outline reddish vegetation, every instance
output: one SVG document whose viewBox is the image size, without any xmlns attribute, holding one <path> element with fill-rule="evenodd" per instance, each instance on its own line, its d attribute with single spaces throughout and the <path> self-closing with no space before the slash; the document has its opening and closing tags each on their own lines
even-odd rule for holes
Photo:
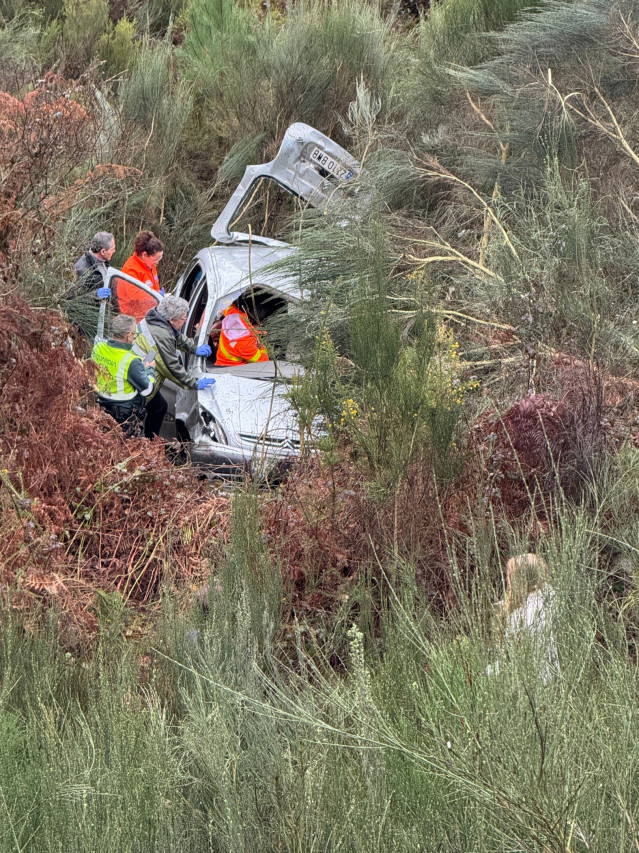
<svg viewBox="0 0 639 853">
<path fill-rule="evenodd" d="M 3 174 L 0 196 L 0 268 L 7 265 L 10 255 L 14 270 L 22 255 L 33 250 L 36 237 L 40 240 L 39 254 L 46 254 L 52 224 L 64 217 L 77 201 L 91 195 L 99 203 L 105 195 L 110 197 L 113 185 L 134 185 L 141 173 L 136 169 L 112 164 L 100 165 L 84 176 L 87 161 L 94 155 L 96 137 L 107 132 L 102 114 L 95 100 L 95 92 L 91 86 L 84 87 L 81 81 L 66 80 L 48 71 L 33 89 L 20 100 L 0 90 L 0 170 Z M 84 175 L 69 185 L 77 171 Z"/>
<path fill-rule="evenodd" d="M 328 611 L 336 609 L 367 571 L 381 580 L 380 564 L 390 566 L 395 552 L 400 565 L 402 558 L 416 561 L 418 578 L 433 597 L 446 595 L 445 544 L 442 537 L 437 497 L 433 477 L 427 466 L 416 464 L 403 483 L 396 503 L 393 495 L 375 496 L 358 468 L 347 461 L 345 451 L 343 461 L 337 465 L 327 464 L 317 457 L 299 466 L 289 480 L 264 508 L 263 523 L 275 561 L 281 564 L 285 582 L 292 593 L 292 606 L 297 611 Z"/>
<path fill-rule="evenodd" d="M 88 609 L 96 590 L 119 591 L 133 604 L 152 602 L 162 584 L 204 577 L 227 528 L 227 501 L 199 482 L 191 469 L 176 469 L 166 458 L 163 443 L 126 439 L 114 420 L 92 403 L 90 365 L 75 358 L 66 344 L 67 330 L 58 314 L 30 309 L 22 302 L 5 300 L 0 308 L 0 550 L 1 580 L 19 591 L 15 600 L 27 607 L 30 594 L 46 598 L 86 631 L 95 623 Z"/>
<path fill-rule="evenodd" d="M 397 541 L 397 555 L 417 567 L 417 579 L 431 599 L 444 603 L 452 599 L 447 547 L 463 546 L 467 536 L 479 529 L 491 513 L 533 539 L 548 530 L 558 486 L 570 498 L 579 499 L 605 453 L 607 445 L 622 437 L 623 405 L 637 389 L 619 388 L 618 380 L 605 383 L 582 363 L 566 359 L 547 368 L 560 386 L 556 396 L 544 392 L 518 400 L 505 413 L 487 412 L 473 428 L 465 469 L 448 488 L 436 490 L 427 460 L 415 463 L 401 490 L 397 506 L 392 496 L 374 498 L 359 469 L 345 461 L 333 466 L 316 459 L 302 468 L 264 508 L 264 523 L 271 546 L 292 589 L 292 605 L 298 610 L 333 610 L 367 571 L 381 578 L 376 556 L 387 567 Z M 472 571 L 472 556 L 464 552 L 460 563 Z"/>
<path fill-rule="evenodd" d="M 0 264 L 4 261 L 18 239 L 33 236 L 42 226 L 36 202 L 42 202 L 49 194 L 55 194 L 61 180 L 85 158 L 94 130 L 87 111 L 70 97 L 65 81 L 49 72 L 36 88 L 19 100 L 5 93 L 0 93 L 0 166 L 6 173 L 0 194 Z"/>
<path fill-rule="evenodd" d="M 544 529 L 552 511 L 553 502 L 559 490 L 568 498 L 579 499 L 604 455 L 607 445 L 615 439 L 606 416 L 611 410 L 606 398 L 606 385 L 600 375 L 590 371 L 584 363 L 564 357 L 551 365 L 555 383 L 561 387 L 556 396 L 549 393 L 539 393 L 521 398 L 502 414 L 492 411 L 483 416 L 473 428 L 471 442 L 477 479 L 482 485 L 484 507 L 491 506 L 510 523 L 530 522 L 532 510 L 537 518 L 528 532 L 534 533 Z"/>
</svg>

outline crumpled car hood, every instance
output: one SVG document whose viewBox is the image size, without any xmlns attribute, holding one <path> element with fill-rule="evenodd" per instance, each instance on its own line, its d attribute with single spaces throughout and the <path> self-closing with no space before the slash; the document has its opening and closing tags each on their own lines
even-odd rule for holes
<svg viewBox="0 0 639 853">
<path fill-rule="evenodd" d="M 237 368 L 210 371 L 208 375 L 214 375 L 217 384 L 198 393 L 199 403 L 211 413 L 225 429 L 230 444 L 252 444 L 264 438 L 273 440 L 298 439 L 299 433 L 297 416 L 286 396 L 286 384 L 280 379 L 274 380 L 272 362 L 270 368 L 259 365 L 243 365 Z M 263 376 L 270 371 L 271 377 Z"/>
</svg>

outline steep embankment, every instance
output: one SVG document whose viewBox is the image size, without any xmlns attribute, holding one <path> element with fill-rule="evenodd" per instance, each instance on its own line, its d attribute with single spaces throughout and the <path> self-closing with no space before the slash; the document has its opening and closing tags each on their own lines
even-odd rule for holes
<svg viewBox="0 0 639 853">
<path fill-rule="evenodd" d="M 64 613 L 70 629 L 89 633 L 97 623 L 89 608 L 96 591 L 118 591 L 133 605 L 151 604 L 157 599 L 161 586 L 195 582 L 205 574 L 226 532 L 228 501 L 200 482 L 192 469 L 176 467 L 167 459 L 163 443 L 137 439 L 126 440 L 118 425 L 93 402 L 91 364 L 74 356 L 65 320 L 55 312 L 32 309 L 18 299 L 9 299 L 0 308 L 0 548 L 3 584 L 14 607 L 27 608 L 44 598 Z"/>
</svg>

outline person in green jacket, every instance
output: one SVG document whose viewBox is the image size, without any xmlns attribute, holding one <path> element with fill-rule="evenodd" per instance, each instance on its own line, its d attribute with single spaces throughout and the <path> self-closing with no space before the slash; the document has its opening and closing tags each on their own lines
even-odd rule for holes
<svg viewBox="0 0 639 853">
<path fill-rule="evenodd" d="M 109 340 L 96 343 L 92 352 L 92 358 L 98 368 L 96 380 L 99 404 L 121 425 L 128 437 L 143 435 L 145 420 L 145 399 L 152 394 L 155 381 L 155 364 L 151 357 L 146 363 L 132 351 L 136 330 L 135 318 L 127 315 L 116 315 L 112 322 L 112 336 Z"/>
<path fill-rule="evenodd" d="M 213 352 L 208 344 L 197 345 L 195 339 L 186 337 L 182 332 L 187 319 L 189 304 L 183 299 L 173 295 L 166 295 L 156 307 L 150 310 L 139 324 L 133 351 L 142 356 L 155 358 L 158 378 L 146 403 L 147 414 L 144 433 L 149 437 L 159 433 L 167 407 L 166 400 L 160 392 L 160 388 L 165 379 L 169 379 L 182 388 L 194 390 L 201 390 L 215 384 L 214 377 L 199 377 L 187 370 L 179 359 L 178 350 L 199 356 L 209 357 Z"/>
</svg>

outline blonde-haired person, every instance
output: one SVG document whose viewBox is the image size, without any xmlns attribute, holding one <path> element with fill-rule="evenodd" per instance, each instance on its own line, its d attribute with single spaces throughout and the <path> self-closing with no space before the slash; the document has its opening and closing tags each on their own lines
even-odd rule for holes
<svg viewBox="0 0 639 853">
<path fill-rule="evenodd" d="M 500 604 L 500 646 L 503 654 L 510 656 L 518 652 L 528 659 L 544 685 L 548 685 L 560 670 L 556 646 L 552 629 L 553 616 L 556 609 L 556 593 L 550 582 L 550 571 L 544 559 L 534 554 L 530 553 L 511 557 L 506 564 L 506 589 L 504 598 Z M 500 670 L 498 661 L 488 669 L 489 673 L 496 673 Z"/>
</svg>

